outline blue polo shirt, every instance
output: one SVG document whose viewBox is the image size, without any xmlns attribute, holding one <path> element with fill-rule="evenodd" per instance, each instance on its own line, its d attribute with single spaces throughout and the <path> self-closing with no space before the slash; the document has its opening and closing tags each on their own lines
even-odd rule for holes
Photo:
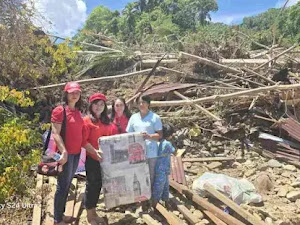
<svg viewBox="0 0 300 225">
<path fill-rule="evenodd" d="M 162 123 L 160 117 L 156 114 L 151 111 L 149 111 L 147 115 L 143 118 L 141 116 L 140 112 L 133 114 L 129 120 L 126 130 L 128 132 L 146 132 L 149 134 L 153 134 L 157 132 L 162 130 Z M 145 140 L 146 146 L 146 150 L 147 158 L 152 158 L 157 157 L 158 153 L 158 145 L 157 141 L 153 140 Z"/>
</svg>

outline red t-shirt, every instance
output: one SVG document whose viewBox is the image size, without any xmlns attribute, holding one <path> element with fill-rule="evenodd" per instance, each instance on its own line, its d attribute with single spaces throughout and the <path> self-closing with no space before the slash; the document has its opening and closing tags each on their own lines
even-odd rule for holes
<svg viewBox="0 0 300 225">
<path fill-rule="evenodd" d="M 121 117 L 117 117 L 117 115 L 115 115 L 114 121 L 112 123 L 112 135 L 120 134 L 122 133 L 126 133 L 126 129 L 128 124 L 129 119 L 127 118 L 125 114 L 124 113 Z M 120 128 L 120 132 L 119 130 L 118 125 L 119 123 Z"/>
<path fill-rule="evenodd" d="M 111 134 L 111 124 L 107 125 L 102 123 L 101 121 L 93 122 L 92 122 L 90 117 L 88 116 L 83 118 L 84 122 L 83 137 L 83 146 L 84 146 L 88 143 L 90 143 L 95 149 L 99 149 L 98 139 L 103 136 L 110 136 Z M 92 158 L 96 160 L 96 156 L 87 152 L 87 155 L 91 156 Z"/>
<path fill-rule="evenodd" d="M 79 110 L 75 109 L 71 109 L 67 106 L 65 106 L 66 114 L 66 130 L 65 139 L 64 143 L 68 154 L 79 154 L 81 151 L 82 141 L 83 123 L 83 119 L 81 114 Z M 54 123 L 62 124 L 64 115 L 63 111 L 63 106 L 58 106 L 52 111 L 51 122 Z"/>
</svg>

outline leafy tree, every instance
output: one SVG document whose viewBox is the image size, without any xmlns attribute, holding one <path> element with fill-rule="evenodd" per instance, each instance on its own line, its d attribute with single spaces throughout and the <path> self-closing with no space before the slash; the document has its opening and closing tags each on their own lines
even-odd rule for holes
<svg viewBox="0 0 300 225">
<path fill-rule="evenodd" d="M 119 30 L 118 26 L 118 22 L 117 18 L 119 17 L 119 12 L 117 11 L 112 12 L 112 11 L 105 7 L 101 5 L 95 8 L 88 17 L 84 27 L 84 29 L 91 30 L 95 33 L 112 34 L 117 34 Z"/>
</svg>

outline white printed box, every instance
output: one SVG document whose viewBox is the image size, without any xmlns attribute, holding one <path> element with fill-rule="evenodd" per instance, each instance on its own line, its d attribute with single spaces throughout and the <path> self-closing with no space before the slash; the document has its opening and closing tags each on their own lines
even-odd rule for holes
<svg viewBox="0 0 300 225">
<path fill-rule="evenodd" d="M 105 204 L 108 209 L 121 205 L 148 200 L 151 196 L 151 187 L 149 169 L 146 157 L 146 151 L 144 137 L 139 133 L 129 133 L 125 134 L 103 137 L 99 138 L 99 145 L 103 152 L 103 161 L 101 162 L 102 172 L 102 187 L 104 194 L 104 198 Z"/>
</svg>

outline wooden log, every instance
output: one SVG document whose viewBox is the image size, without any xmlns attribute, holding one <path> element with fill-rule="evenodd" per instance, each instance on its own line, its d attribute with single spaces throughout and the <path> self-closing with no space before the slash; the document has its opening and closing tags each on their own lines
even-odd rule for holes
<svg viewBox="0 0 300 225">
<path fill-rule="evenodd" d="M 264 222 L 255 217 L 247 211 L 242 208 L 226 196 L 221 193 L 214 188 L 211 184 L 207 183 L 205 183 L 204 186 L 205 190 L 211 194 L 213 196 L 227 205 L 233 210 L 241 216 L 246 220 L 250 222 L 251 224 L 256 225 L 266 225 Z"/>
<path fill-rule="evenodd" d="M 224 100 L 236 98 L 243 96 L 244 97 L 253 98 L 255 94 L 263 93 L 274 90 L 278 91 L 281 90 L 296 89 L 300 88 L 300 84 L 292 84 L 290 85 L 277 85 L 262 87 L 231 93 L 223 95 L 215 95 L 192 100 L 188 101 L 189 100 L 168 101 L 152 101 L 151 103 L 151 107 L 179 106 L 195 104 L 207 102 Z"/>
<path fill-rule="evenodd" d="M 220 121 L 218 120 L 222 120 L 222 119 L 210 112 L 203 107 L 197 104 L 193 104 L 194 107 L 198 109 L 204 114 L 214 119 L 215 120 Z M 176 91 L 173 91 L 174 94 L 184 100 L 187 100 L 189 101 L 192 100 L 187 97 Z"/>
<path fill-rule="evenodd" d="M 245 225 L 245 224 L 228 214 L 224 212 L 220 209 L 214 205 L 210 203 L 205 199 L 195 194 L 191 191 L 185 186 L 179 184 L 171 180 L 170 181 L 170 186 L 176 190 L 180 193 L 185 195 L 188 198 L 196 203 L 201 207 L 209 211 L 214 215 L 229 225 Z"/>
<path fill-rule="evenodd" d="M 34 205 L 32 221 L 32 225 L 41 225 L 42 206 L 42 197 L 43 193 L 36 193 L 37 200 Z M 36 192 L 38 191 L 42 191 L 43 179 L 43 175 L 37 174 L 37 181 L 36 188 Z"/>
<path fill-rule="evenodd" d="M 154 219 L 148 214 L 143 214 L 142 217 L 143 221 L 148 225 L 159 225 L 161 224 Z"/>
<path fill-rule="evenodd" d="M 221 58 L 220 60 L 219 58 L 219 63 L 228 64 L 260 64 L 265 63 L 269 60 L 267 59 L 241 59 L 243 58 L 237 59 L 229 59 Z"/>
<path fill-rule="evenodd" d="M 176 207 L 179 212 L 183 214 L 184 217 L 188 220 L 190 224 L 195 224 L 199 222 L 199 219 L 193 215 L 191 211 L 187 208 L 175 198 L 170 193 L 170 200 Z"/>
<path fill-rule="evenodd" d="M 46 212 L 45 225 L 53 225 L 54 223 L 54 198 L 56 190 L 56 182 L 57 182 L 56 178 L 52 177 L 49 177 L 49 184 L 51 188 L 51 192 L 49 194 L 47 199 Z"/>
<path fill-rule="evenodd" d="M 75 81 L 79 83 L 81 84 L 88 83 L 90 83 L 102 81 L 106 81 L 113 80 L 126 77 L 138 75 L 142 75 L 147 73 L 151 71 L 153 69 L 145 69 L 147 70 L 143 70 L 135 72 L 124 74 L 116 75 L 112 76 L 108 76 L 95 78 L 80 80 Z M 37 87 L 31 88 L 35 90 L 44 89 L 53 88 L 65 86 L 66 82 L 62 82 L 64 83 L 61 83 L 49 85 L 38 87 Z"/>
<path fill-rule="evenodd" d="M 79 221 L 80 210 L 82 205 L 83 200 L 85 191 L 85 186 L 80 186 L 82 187 L 78 188 L 76 198 L 76 202 L 74 207 L 73 216 L 76 220 L 76 221 L 71 224 L 76 225 L 77 225 Z"/>
<path fill-rule="evenodd" d="M 209 157 L 205 158 L 184 158 L 183 157 L 182 162 L 204 162 L 221 161 L 235 161 L 242 160 L 244 159 L 240 157 L 234 158 L 236 157 Z"/>
<path fill-rule="evenodd" d="M 156 206 L 156 208 L 164 217 L 170 225 L 182 225 L 183 223 L 184 222 L 171 212 L 167 211 L 162 205 L 158 203 Z"/>
</svg>

